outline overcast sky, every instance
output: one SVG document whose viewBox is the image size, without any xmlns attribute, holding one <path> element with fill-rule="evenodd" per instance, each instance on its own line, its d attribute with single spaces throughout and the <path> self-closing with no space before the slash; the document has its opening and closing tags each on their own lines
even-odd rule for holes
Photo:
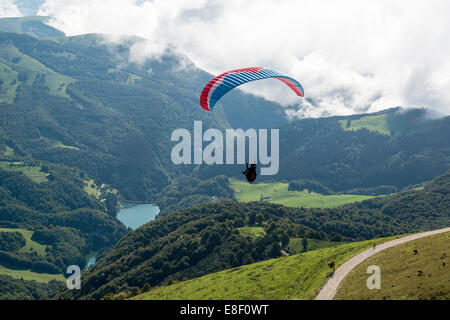
<svg viewBox="0 0 450 320">
<path fill-rule="evenodd" d="M 150 40 L 146 48 L 140 48 L 139 53 L 151 56 L 161 50 L 161 45 L 171 43 L 190 58 L 196 65 L 213 74 L 218 74 L 230 69 L 251 66 L 263 66 L 273 68 L 292 76 L 304 86 L 306 96 L 312 99 L 313 103 L 300 99 L 281 83 L 274 80 L 261 81 L 246 85 L 243 89 L 281 103 L 294 105 L 298 111 L 290 114 L 300 116 L 340 115 L 379 110 L 394 106 L 417 107 L 427 107 L 450 115 L 450 1 L 445 0 L 411 1 L 379 0 L 375 1 L 347 0 L 312 1 L 306 0 L 156 0 L 152 1 L 120 0 L 45 0 L 37 13 L 56 17 L 55 25 L 69 35 L 97 32 L 102 33 L 137 35 Z M 0 16 L 12 16 L 19 14 L 13 1 L 0 0 Z"/>
</svg>

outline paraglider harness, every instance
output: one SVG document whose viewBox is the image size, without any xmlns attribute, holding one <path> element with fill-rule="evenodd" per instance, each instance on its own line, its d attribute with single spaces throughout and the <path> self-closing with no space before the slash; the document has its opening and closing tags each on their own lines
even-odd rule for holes
<svg viewBox="0 0 450 320">
<path fill-rule="evenodd" d="M 253 162 L 249 168 L 248 163 L 247 161 L 246 166 L 246 170 L 242 172 L 246 177 L 247 181 L 251 183 L 252 182 L 256 179 L 257 176 L 256 171 L 256 164 L 254 163 Z"/>
</svg>

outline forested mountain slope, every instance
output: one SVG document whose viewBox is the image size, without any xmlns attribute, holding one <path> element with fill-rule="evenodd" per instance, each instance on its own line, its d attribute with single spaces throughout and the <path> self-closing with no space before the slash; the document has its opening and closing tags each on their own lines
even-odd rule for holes
<svg viewBox="0 0 450 320">
<path fill-rule="evenodd" d="M 409 191 L 330 209 L 298 209 L 262 202 L 240 203 L 229 200 L 213 202 L 178 211 L 151 222 L 128 234 L 117 245 L 111 252 L 84 275 L 85 282 L 81 291 L 74 293 L 76 298 L 100 298 L 109 293 L 116 293 L 136 286 L 142 288 L 145 283 L 155 286 L 171 280 L 179 280 L 196 277 L 228 268 L 281 255 L 281 249 L 286 246 L 290 238 L 306 237 L 325 240 L 344 241 L 363 239 L 402 234 L 448 226 L 450 222 L 450 172 L 430 182 L 423 190 Z M 255 228 L 262 228 L 265 232 L 257 238 L 245 236 L 240 228 Z M 69 298 L 71 294 L 66 292 L 63 297 Z"/>
<path fill-rule="evenodd" d="M 86 255 L 93 251 L 98 251 L 113 246 L 126 232 L 126 227 L 115 218 L 115 212 L 105 212 L 105 208 L 100 202 L 85 191 L 85 181 L 77 170 L 57 165 L 42 166 L 47 173 L 43 175 L 44 181 L 38 182 L 34 181 L 21 171 L 15 171 L 8 168 L 4 170 L 0 169 L 0 230 L 3 234 L 3 239 L 0 243 L 0 264 L 11 269 L 28 269 L 34 272 L 47 273 L 64 273 L 68 265 L 74 264 L 84 267 L 86 262 Z M 24 238 L 17 246 L 12 246 L 11 235 L 23 230 L 30 230 L 32 235 L 26 243 Z M 28 241 L 35 241 L 43 250 L 23 250 Z M 30 168 L 43 168 L 35 166 Z"/>
</svg>

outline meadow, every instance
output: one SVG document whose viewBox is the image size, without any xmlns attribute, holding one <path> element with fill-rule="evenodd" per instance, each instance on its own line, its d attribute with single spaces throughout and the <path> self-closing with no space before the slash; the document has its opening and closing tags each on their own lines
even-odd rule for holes
<svg viewBox="0 0 450 320">
<path fill-rule="evenodd" d="M 307 238 L 306 250 L 305 251 L 302 242 L 304 238 L 291 238 L 287 247 L 286 250 L 288 253 L 292 254 L 315 250 L 320 249 L 342 245 L 344 242 L 335 242 L 323 240 L 313 239 Z M 246 226 L 248 227 L 243 227 L 237 228 L 241 236 L 250 238 L 253 240 L 259 237 L 263 237 L 266 233 L 263 227 L 250 227 Z"/>
<path fill-rule="evenodd" d="M 343 242 L 336 242 L 328 241 L 324 240 L 312 239 L 307 238 L 307 244 L 306 251 L 310 251 L 315 250 L 332 247 L 339 246 L 343 244 Z M 291 238 L 289 243 L 287 247 L 287 252 L 292 253 L 299 253 L 304 251 L 302 242 L 303 238 Z"/>
<path fill-rule="evenodd" d="M 33 234 L 33 231 L 23 229 L 9 228 L 0 228 L 0 232 L 20 232 L 24 237 L 26 241 L 26 242 L 25 246 L 19 249 L 20 252 L 27 252 L 34 251 L 38 254 L 44 256 L 45 256 L 45 251 L 47 247 L 46 245 L 43 245 L 36 242 L 31 239 Z"/>
<path fill-rule="evenodd" d="M 46 173 L 41 171 L 41 167 L 39 166 L 32 166 L 24 165 L 24 163 L 20 161 L 16 162 L 4 161 L 0 161 L 0 168 L 4 170 L 11 171 L 21 172 L 36 183 L 46 182 L 48 181 Z"/>
<path fill-rule="evenodd" d="M 44 282 L 46 283 L 52 280 L 64 281 L 64 276 L 60 274 L 37 273 L 30 270 L 16 269 L 12 269 L 5 266 L 0 265 L 0 274 L 10 276 L 16 279 L 30 280 L 34 280 L 38 282 Z M 20 232 L 24 237 L 26 241 L 26 245 L 18 250 L 20 252 L 33 252 L 33 251 L 42 256 L 45 256 L 46 248 L 49 246 L 40 244 L 32 240 L 33 231 L 22 229 L 0 228 L 0 232 Z"/>
<path fill-rule="evenodd" d="M 55 274 L 39 273 L 28 270 L 10 269 L 1 265 L 0 266 L 0 274 L 10 276 L 16 279 L 22 279 L 26 281 L 35 281 L 43 283 L 47 283 L 53 280 L 61 281 L 65 281 L 64 275 L 60 274 Z"/>
<path fill-rule="evenodd" d="M 359 130 L 365 128 L 371 131 L 377 132 L 381 134 L 385 134 L 389 135 L 390 133 L 387 120 L 388 114 L 382 114 L 380 115 L 368 116 L 362 117 L 356 120 L 340 120 L 341 127 L 345 130 L 350 131 L 348 130 L 355 131 Z M 347 123 L 350 122 L 350 125 Z"/>
<path fill-rule="evenodd" d="M 15 162 L 5 161 L 0 161 L 0 168 L 4 170 L 21 172 L 36 183 L 46 182 L 48 181 L 46 173 L 41 171 L 41 167 L 39 166 L 30 166 L 24 165 L 24 163 L 20 161 Z"/>
<path fill-rule="evenodd" d="M 302 191 L 288 191 L 288 183 L 279 182 L 273 183 L 261 183 L 251 184 L 234 179 L 230 179 L 230 186 L 234 189 L 236 199 L 240 202 L 260 201 L 263 196 L 265 201 L 292 207 L 317 208 L 330 208 L 354 202 L 361 201 L 372 198 L 372 196 L 356 195 L 324 195 L 312 192 L 306 190 Z"/>
<path fill-rule="evenodd" d="M 391 237 L 344 244 L 330 248 L 326 248 L 280 258 L 268 260 L 222 271 L 194 279 L 165 286 L 152 288 L 147 292 L 131 298 L 139 300 L 178 300 L 182 299 L 195 300 L 202 299 L 211 300 L 230 299 L 243 300 L 247 299 L 251 300 L 270 299 L 280 300 L 287 299 L 314 299 L 333 271 L 326 263 L 332 259 L 336 260 L 336 268 L 351 257 L 377 243 L 381 243 L 397 237 Z"/>
</svg>

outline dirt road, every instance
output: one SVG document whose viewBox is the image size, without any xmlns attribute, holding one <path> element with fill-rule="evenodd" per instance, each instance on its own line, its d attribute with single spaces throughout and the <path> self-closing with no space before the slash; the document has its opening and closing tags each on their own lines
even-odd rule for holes
<svg viewBox="0 0 450 320">
<path fill-rule="evenodd" d="M 410 241 L 424 237 L 447 232 L 450 232 L 450 227 L 445 228 L 411 235 L 400 238 L 393 240 L 377 245 L 375 249 L 371 248 L 364 251 L 356 255 L 341 265 L 334 273 L 333 277 L 329 279 L 325 285 L 316 297 L 315 300 L 332 300 L 336 293 L 339 286 L 348 274 L 356 267 L 361 263 L 370 257 L 388 248 Z"/>
</svg>

